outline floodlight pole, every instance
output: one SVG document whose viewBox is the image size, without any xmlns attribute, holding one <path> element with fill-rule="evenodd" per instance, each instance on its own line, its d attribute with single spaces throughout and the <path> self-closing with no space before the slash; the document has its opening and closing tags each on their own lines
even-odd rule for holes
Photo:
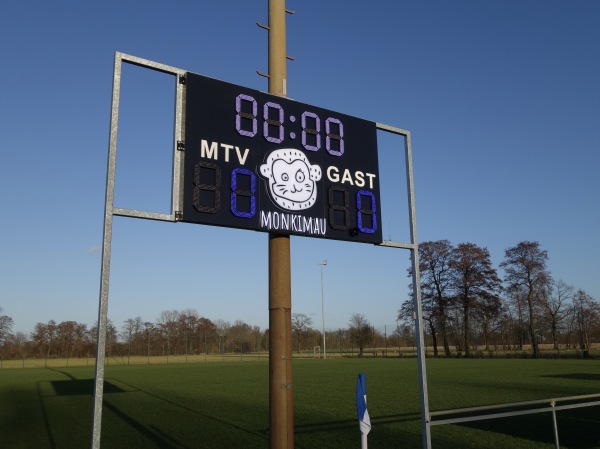
<svg viewBox="0 0 600 449">
<path fill-rule="evenodd" d="M 294 449 L 293 418 L 292 355 L 290 239 L 289 235 L 269 233 L 269 337 L 270 341 L 269 356 L 269 409 L 270 449 Z M 268 58 L 269 94 L 287 97 L 286 44 L 285 0 L 268 0 Z"/>
</svg>

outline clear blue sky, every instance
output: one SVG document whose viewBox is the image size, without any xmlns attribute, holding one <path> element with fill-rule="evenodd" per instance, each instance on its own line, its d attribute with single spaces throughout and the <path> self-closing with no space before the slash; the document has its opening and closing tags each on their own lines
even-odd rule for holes
<svg viewBox="0 0 600 449">
<path fill-rule="evenodd" d="M 600 299 L 599 227 L 600 159 L 600 2 L 595 0 L 393 1 L 389 2 L 289 0 L 286 6 L 298 13 L 288 17 L 288 53 L 298 59 L 288 63 L 288 95 L 296 100 L 409 130 L 412 134 L 419 241 L 447 239 L 454 243 L 471 242 L 488 248 L 496 266 L 502 261 L 504 250 L 523 240 L 536 240 L 548 251 L 551 274 Z M 39 1 L 3 3 L 0 7 L 0 48 L 3 62 L 0 74 L 0 306 L 15 322 L 14 331 L 30 332 L 36 322 L 72 320 L 92 324 L 97 318 L 113 60 L 116 50 L 266 92 L 268 84 L 255 71 L 267 72 L 267 33 L 254 23 L 267 23 L 267 0 L 215 2 L 117 1 Z M 179 223 L 165 223 L 115 217 L 108 317 L 119 327 L 130 316 L 153 322 L 163 310 L 193 308 L 211 320 L 243 321 L 264 328 L 268 326 L 267 234 Z M 312 316 L 316 328 L 321 326 L 320 261 L 329 260 L 324 269 L 326 328 L 346 327 L 351 313 L 363 313 L 375 326 L 394 325 L 397 311 L 408 293 L 409 251 L 294 236 L 292 243 L 293 311 Z M 125 70 L 115 206 L 168 212 L 172 84 L 170 77 L 130 66 Z M 399 157 L 400 139 L 384 135 L 380 146 L 384 237 L 403 242 L 409 239 L 404 199 L 404 168 Z"/>
</svg>

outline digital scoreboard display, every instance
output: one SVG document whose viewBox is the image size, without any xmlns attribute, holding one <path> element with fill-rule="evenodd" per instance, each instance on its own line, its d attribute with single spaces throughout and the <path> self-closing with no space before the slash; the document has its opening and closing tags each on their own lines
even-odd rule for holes
<svg viewBox="0 0 600 449">
<path fill-rule="evenodd" d="M 183 208 L 181 221 L 275 233 L 380 244 L 382 239 L 376 123 L 188 72 L 186 76 L 185 119 L 185 154 L 183 188 Z"/>
</svg>

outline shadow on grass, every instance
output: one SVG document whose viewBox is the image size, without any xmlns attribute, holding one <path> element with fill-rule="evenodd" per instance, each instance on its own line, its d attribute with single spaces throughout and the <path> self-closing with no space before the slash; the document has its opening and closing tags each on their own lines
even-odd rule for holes
<svg viewBox="0 0 600 449">
<path fill-rule="evenodd" d="M 457 424 L 463 427 L 493 433 L 500 433 L 514 437 L 550 445 L 554 444 L 554 433 L 552 417 L 550 411 L 532 415 L 500 418 L 474 422 Z M 588 407 L 584 408 L 557 412 L 557 422 L 559 441 L 560 445 L 572 449 L 596 449 L 600 447 L 600 407 Z"/>
<path fill-rule="evenodd" d="M 121 420 L 154 443 L 157 447 L 167 449 L 181 449 L 186 447 L 184 446 L 172 438 L 162 432 L 154 426 L 147 426 L 136 420 L 113 405 L 108 402 L 104 401 L 102 406 L 116 415 Z"/>
<path fill-rule="evenodd" d="M 95 389 L 95 383 L 93 379 L 78 379 L 71 374 L 67 372 L 51 368 L 47 368 L 47 370 L 56 372 L 67 377 L 67 380 L 36 382 L 36 389 L 41 411 L 42 418 L 46 432 L 49 447 L 52 449 L 58 448 L 57 439 L 52 428 L 51 421 L 61 414 L 58 408 L 45 403 L 53 397 L 76 396 L 93 396 Z M 51 386 L 51 390 L 47 388 L 47 384 Z M 73 441 L 78 440 L 74 436 Z M 112 389 L 110 385 L 108 390 Z"/>
<path fill-rule="evenodd" d="M 79 379 L 67 372 L 52 368 L 48 368 L 48 370 L 56 372 L 66 376 L 70 380 L 64 380 L 50 381 L 56 395 L 61 396 L 86 395 L 95 395 L 95 379 Z M 120 393 L 126 392 L 125 390 L 106 380 L 104 380 L 103 394 Z"/>
<path fill-rule="evenodd" d="M 95 395 L 95 379 L 74 379 L 70 380 L 51 381 L 50 383 L 55 391 L 56 395 L 61 396 L 86 395 Z M 106 380 L 104 382 L 104 394 L 123 393 L 126 391 Z"/>
<path fill-rule="evenodd" d="M 122 411 L 108 401 L 104 400 L 103 405 L 104 409 L 111 412 L 118 418 L 152 442 L 158 447 L 168 449 L 179 449 L 184 448 L 184 446 L 165 435 L 158 429 L 143 424 Z M 67 396 L 86 395 L 90 396 L 94 394 L 95 381 L 92 379 L 77 379 L 73 378 L 68 380 L 50 382 L 57 396 Z M 49 411 L 43 402 L 43 397 L 48 397 L 48 394 L 44 395 L 39 391 L 42 408 L 42 412 L 50 447 L 53 449 L 58 449 L 52 430 L 50 423 Z M 105 380 L 104 389 L 104 393 L 124 393 L 126 391 Z"/>
<path fill-rule="evenodd" d="M 265 434 L 260 430 L 249 429 L 238 425 L 230 421 L 225 420 L 209 414 L 203 413 L 197 410 L 179 403 L 144 390 L 120 381 L 124 385 L 131 389 L 133 391 L 137 391 L 171 406 L 179 409 L 196 416 L 204 418 L 227 427 L 229 427 L 252 436 L 257 436 L 265 439 Z M 123 414 L 122 418 L 125 419 L 126 415 Z M 268 431 L 266 437 L 268 440 Z M 171 446 L 163 446 L 167 448 Z"/>
<path fill-rule="evenodd" d="M 310 424 L 294 425 L 294 432 L 299 434 L 323 432 L 334 430 L 338 430 L 349 429 L 354 430 L 358 428 L 358 417 L 357 419 L 333 421 L 322 421 L 318 423 Z M 371 417 L 371 423 L 373 427 L 384 424 L 390 424 L 420 420 L 420 413 L 407 413 L 405 414 L 401 414 L 378 416 Z M 262 432 L 268 433 L 268 429 L 263 429 Z"/>
<path fill-rule="evenodd" d="M 595 381 L 600 381 L 600 373 L 596 374 L 597 373 L 569 373 L 565 374 L 544 375 L 540 377 L 566 379 L 576 380 Z"/>
</svg>

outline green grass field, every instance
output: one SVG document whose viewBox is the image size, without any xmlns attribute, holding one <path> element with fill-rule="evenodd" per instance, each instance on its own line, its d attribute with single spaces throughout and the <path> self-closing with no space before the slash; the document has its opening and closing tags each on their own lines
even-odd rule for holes
<svg viewBox="0 0 600 449">
<path fill-rule="evenodd" d="M 224 362 L 107 366 L 102 427 L 102 448 L 268 448 L 268 362 L 264 361 L 230 361 Z M 294 403 L 295 447 L 300 448 L 360 448 L 360 439 L 354 401 L 356 375 L 365 371 L 367 378 L 368 407 L 373 427 L 369 437 L 369 448 L 421 448 L 417 368 L 416 359 L 359 359 L 294 360 Z M 93 366 L 0 370 L 0 447 L 10 449 L 89 448 L 93 395 Z M 577 360 L 429 359 L 427 363 L 431 410 L 587 394 L 600 393 L 600 360 Z M 432 427 L 432 442 L 435 449 L 554 448 L 550 413 L 461 424 Z M 600 448 L 600 406 L 557 413 L 562 448 Z"/>
</svg>

